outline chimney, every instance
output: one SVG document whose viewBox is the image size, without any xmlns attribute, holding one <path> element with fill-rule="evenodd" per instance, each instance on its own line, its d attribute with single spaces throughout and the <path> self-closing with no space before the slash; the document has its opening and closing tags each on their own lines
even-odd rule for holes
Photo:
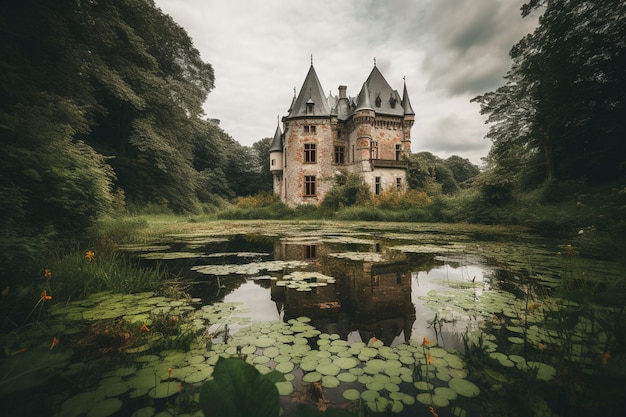
<svg viewBox="0 0 626 417">
<path fill-rule="evenodd" d="M 346 93 L 346 91 L 347 87 L 342 85 L 341 85 L 338 87 L 339 91 L 339 99 L 343 98 L 347 98 Z"/>
</svg>

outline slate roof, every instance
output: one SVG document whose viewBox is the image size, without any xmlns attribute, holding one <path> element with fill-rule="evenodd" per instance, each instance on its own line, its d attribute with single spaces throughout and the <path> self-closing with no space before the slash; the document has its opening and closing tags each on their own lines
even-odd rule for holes
<svg viewBox="0 0 626 417">
<path fill-rule="evenodd" d="M 269 152 L 277 151 L 281 152 L 283 151 L 282 136 L 282 135 L 280 127 L 280 122 L 278 122 L 276 130 L 274 135 L 273 140 L 269 149 Z"/>
<path fill-rule="evenodd" d="M 327 99 L 323 91 L 313 65 L 311 64 L 299 94 L 293 103 L 287 117 L 288 118 L 320 116 L 330 116 L 330 110 Z M 312 112 L 307 112 L 307 103 L 313 104 Z"/>
<path fill-rule="evenodd" d="M 392 89 L 378 68 L 374 66 L 357 97 L 342 97 L 333 96 L 332 92 L 327 96 L 325 95 L 312 63 L 297 97 L 295 94 L 288 112 L 287 118 L 326 116 L 335 115 L 341 120 L 347 120 L 356 110 L 369 109 L 374 110 L 377 114 L 394 116 L 415 115 L 414 111 L 411 105 L 405 81 L 402 98 L 397 90 Z M 311 112 L 307 112 L 307 104 L 313 104 Z"/>
<path fill-rule="evenodd" d="M 404 110 L 401 105 L 401 99 L 397 91 L 392 89 L 379 70 L 375 65 L 365 83 L 370 102 L 373 110 L 378 114 L 401 116 L 404 116 Z M 361 99 L 360 97 L 364 90 L 362 89 L 358 101 Z"/>
</svg>

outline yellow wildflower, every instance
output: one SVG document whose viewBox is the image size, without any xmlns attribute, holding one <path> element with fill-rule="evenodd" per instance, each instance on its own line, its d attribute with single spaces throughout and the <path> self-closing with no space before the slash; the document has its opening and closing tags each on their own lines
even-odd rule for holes
<svg viewBox="0 0 626 417">
<path fill-rule="evenodd" d="M 95 257 L 95 253 L 93 251 L 89 250 L 87 250 L 85 254 L 85 258 L 89 261 L 93 261 Z"/>
<path fill-rule="evenodd" d="M 48 269 L 45 269 L 44 272 L 44 276 L 48 281 L 50 280 L 52 276 L 52 272 Z"/>
<path fill-rule="evenodd" d="M 42 293 L 40 300 L 40 301 L 44 301 L 51 300 L 52 298 L 52 296 L 48 295 L 46 290 L 45 289 Z"/>
<path fill-rule="evenodd" d="M 422 346 L 427 346 L 431 344 L 432 342 L 425 337 L 424 337 L 422 342 Z"/>
<path fill-rule="evenodd" d="M 147 332 L 151 331 L 150 330 L 150 327 L 149 329 L 146 323 L 143 323 L 143 324 L 140 329 L 141 330 Z"/>
<path fill-rule="evenodd" d="M 51 351 L 58 343 L 59 345 L 59 341 L 57 337 L 55 336 L 52 341 L 50 348 Z"/>
<path fill-rule="evenodd" d="M 430 351 L 427 354 L 427 364 L 431 364 L 432 362 L 432 357 Z"/>
</svg>

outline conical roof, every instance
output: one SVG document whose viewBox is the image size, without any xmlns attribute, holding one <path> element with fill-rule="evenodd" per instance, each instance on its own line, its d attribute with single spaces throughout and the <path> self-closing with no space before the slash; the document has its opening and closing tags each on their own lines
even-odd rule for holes
<svg viewBox="0 0 626 417">
<path fill-rule="evenodd" d="M 325 95 L 314 68 L 311 64 L 299 94 L 292 105 L 289 113 L 288 118 L 319 116 L 330 116 L 330 110 L 327 99 Z"/>
<path fill-rule="evenodd" d="M 283 148 L 282 139 L 282 135 L 280 127 L 280 121 L 279 123 L 278 121 L 276 130 L 274 135 L 273 140 L 269 149 L 269 152 L 277 151 L 282 152 Z"/>
<path fill-rule="evenodd" d="M 370 101 L 373 106 L 373 110 L 377 113 L 382 114 L 404 116 L 404 110 L 401 105 L 401 99 L 397 91 L 393 90 L 377 67 L 375 65 L 370 74 L 365 82 L 369 95 Z"/>
<path fill-rule="evenodd" d="M 372 107 L 369 94 L 367 83 L 364 83 L 358 96 L 357 97 L 357 103 L 356 107 L 354 111 L 365 110 L 373 110 Z"/>
<path fill-rule="evenodd" d="M 404 83 L 402 102 L 402 106 L 405 115 L 415 115 L 415 113 L 411 105 L 406 85 L 406 80 Z"/>
</svg>

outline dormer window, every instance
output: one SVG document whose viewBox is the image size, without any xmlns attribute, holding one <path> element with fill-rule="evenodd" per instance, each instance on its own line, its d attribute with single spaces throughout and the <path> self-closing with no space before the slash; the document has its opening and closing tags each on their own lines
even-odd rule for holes
<svg viewBox="0 0 626 417">
<path fill-rule="evenodd" d="M 392 109 L 395 108 L 397 101 L 397 99 L 395 97 L 391 96 L 389 102 Z"/>
<path fill-rule="evenodd" d="M 381 107 L 382 100 L 381 99 L 379 95 L 378 94 L 375 100 L 375 103 L 376 107 Z"/>
<path fill-rule="evenodd" d="M 311 114 L 313 113 L 314 105 L 315 104 L 311 98 L 306 102 L 306 110 L 307 114 Z"/>
</svg>

